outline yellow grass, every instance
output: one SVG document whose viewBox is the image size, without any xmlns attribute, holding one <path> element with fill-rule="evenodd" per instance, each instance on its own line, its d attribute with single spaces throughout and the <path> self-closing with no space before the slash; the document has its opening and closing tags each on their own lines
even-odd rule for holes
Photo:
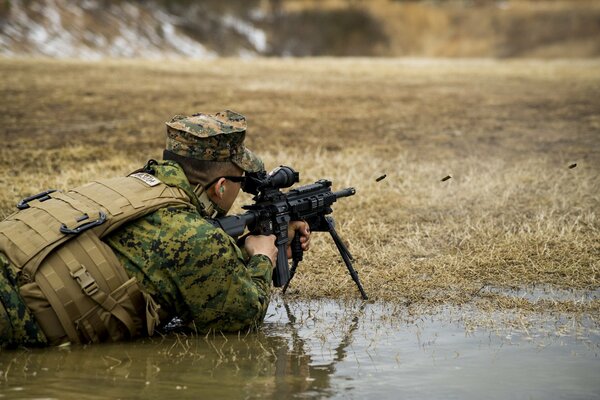
<svg viewBox="0 0 600 400">
<path fill-rule="evenodd" d="M 149 158 L 159 158 L 164 139 L 164 122 L 176 113 L 213 112 L 228 108 L 244 113 L 249 121 L 248 145 L 264 157 L 268 168 L 287 163 L 300 171 L 302 184 L 328 177 L 336 189 L 354 185 L 359 193 L 335 204 L 334 213 L 340 232 L 356 259 L 355 265 L 370 298 L 414 305 L 475 304 L 481 308 L 584 313 L 596 319 L 600 301 L 580 296 L 598 293 L 600 265 L 600 177 L 600 61 L 465 61 L 336 59 L 243 61 L 226 59 L 207 62 L 161 61 L 109 61 L 98 63 L 38 60 L 0 60 L 1 128 L 3 146 L 0 153 L 0 215 L 7 216 L 20 198 L 48 188 L 67 188 L 94 178 L 124 174 L 142 165 Z M 359 295 L 328 238 L 318 235 L 290 288 L 289 296 L 305 298 L 322 297 L 355 298 Z M 551 294 L 541 300 L 511 294 L 506 290 L 542 288 Z M 250 200 L 243 195 L 236 207 Z M 374 180 L 385 173 L 387 177 L 378 183 Z"/>
</svg>

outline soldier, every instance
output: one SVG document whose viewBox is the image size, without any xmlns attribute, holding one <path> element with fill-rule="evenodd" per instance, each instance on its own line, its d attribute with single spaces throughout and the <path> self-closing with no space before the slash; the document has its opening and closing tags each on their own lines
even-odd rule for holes
<svg viewBox="0 0 600 400">
<path fill-rule="evenodd" d="M 263 321 L 269 301 L 271 276 L 277 253 L 273 236 L 248 235 L 241 250 L 225 232 L 213 226 L 206 218 L 226 215 L 239 192 L 244 173 L 263 170 L 263 162 L 244 146 L 246 119 L 240 114 L 228 110 L 214 115 L 175 116 L 167 125 L 167 140 L 162 162 L 151 160 L 141 169 L 125 177 L 95 181 L 66 192 L 44 192 L 20 201 L 20 210 L 0 223 L 0 341 L 3 347 L 21 345 L 51 345 L 113 341 L 149 335 L 176 317 L 195 331 L 204 332 L 210 330 L 230 332 L 254 328 Z M 309 225 L 301 221 L 290 223 L 289 238 L 300 233 L 303 250 L 308 250 L 310 242 Z"/>
</svg>

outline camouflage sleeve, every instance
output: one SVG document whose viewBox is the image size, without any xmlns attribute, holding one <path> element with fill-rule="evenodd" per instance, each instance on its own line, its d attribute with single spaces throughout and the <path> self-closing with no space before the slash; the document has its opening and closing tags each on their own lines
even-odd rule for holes
<svg viewBox="0 0 600 400">
<path fill-rule="evenodd" d="M 149 294 L 160 304 L 165 324 L 170 318 L 177 317 L 192 323 L 192 327 L 204 332 L 208 330 L 237 331 L 256 326 L 262 322 L 269 302 L 272 268 L 270 260 L 265 256 L 245 257 L 232 238 L 223 231 L 214 227 L 196 212 L 170 207 L 158 210 L 123 227 L 105 239 L 116 253 L 130 275 L 137 277 Z"/>
<path fill-rule="evenodd" d="M 263 321 L 269 301 L 272 269 L 271 262 L 267 256 L 259 255 L 247 259 L 236 245 L 234 240 L 221 229 L 217 229 L 197 214 L 184 212 L 170 212 L 165 210 L 161 215 L 163 231 L 155 249 L 170 266 L 166 272 L 178 291 L 177 302 L 184 302 L 174 307 L 184 314 L 179 316 L 192 323 L 193 327 L 199 331 L 215 330 L 224 331 L 238 331 L 257 326 Z M 170 227 L 165 235 L 165 226 Z"/>
<path fill-rule="evenodd" d="M 209 329 L 220 331 L 240 331 L 258 326 L 264 318 L 269 302 L 272 268 L 271 262 L 266 255 L 254 255 L 246 262 L 241 250 L 237 247 L 233 239 L 220 229 L 203 226 L 199 232 L 196 243 L 201 252 L 196 262 L 188 265 L 193 271 L 181 274 L 179 287 L 191 313 L 193 327 L 203 332 Z"/>
<path fill-rule="evenodd" d="M 47 339 L 36 321 L 34 316 L 29 310 L 19 294 L 16 276 L 8 258 L 0 251 L 0 348 L 7 347 L 14 347 L 19 345 L 32 346 L 38 346 L 47 345 Z"/>
</svg>

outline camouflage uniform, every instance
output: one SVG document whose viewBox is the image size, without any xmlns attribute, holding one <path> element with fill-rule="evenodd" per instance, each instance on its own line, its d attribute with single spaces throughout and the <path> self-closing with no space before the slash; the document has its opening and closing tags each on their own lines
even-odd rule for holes
<svg viewBox="0 0 600 400">
<path fill-rule="evenodd" d="M 129 275 L 136 278 L 160 306 L 161 321 L 165 323 L 174 317 L 179 317 L 197 331 L 217 330 L 234 331 L 251 328 L 261 323 L 268 307 L 272 267 L 270 259 L 264 255 L 245 257 L 232 238 L 220 229 L 216 228 L 205 219 L 208 215 L 207 195 L 199 199 L 181 167 L 175 161 L 164 161 L 159 163 L 148 163 L 146 170 L 168 185 L 178 187 L 185 191 L 194 207 L 165 207 L 126 224 L 103 239 L 113 250 Z M 245 118 L 231 110 L 213 115 L 197 114 L 190 117 L 177 116 L 167 123 L 167 151 L 180 157 L 213 162 L 231 162 L 248 172 L 255 172 L 264 168 L 261 160 L 243 146 L 246 128 Z M 14 271 L 6 257 L 0 253 L 0 341 L 1 345 L 44 345 L 46 338 L 19 295 Z"/>
<path fill-rule="evenodd" d="M 18 345 L 36 346 L 45 345 L 47 342 L 44 334 L 39 327 L 34 317 L 29 311 L 26 305 L 19 294 L 16 277 L 13 269 L 8 259 L 0 251 L 0 347 L 12 347 Z"/>
<path fill-rule="evenodd" d="M 225 331 L 236 331 L 260 324 L 268 307 L 272 268 L 271 261 L 266 255 L 256 255 L 246 260 L 234 240 L 223 231 L 210 224 L 196 209 L 170 207 L 159 210 L 135 221 L 113 233 L 105 240 L 117 255 L 129 274 L 137 279 L 160 306 L 161 321 L 167 321 L 174 316 L 191 323 L 193 328 L 203 332 L 211 329 Z M 179 186 L 186 191 L 194 203 L 199 203 L 181 168 L 174 162 L 166 161 L 151 167 L 156 177 L 167 184 Z"/>
</svg>

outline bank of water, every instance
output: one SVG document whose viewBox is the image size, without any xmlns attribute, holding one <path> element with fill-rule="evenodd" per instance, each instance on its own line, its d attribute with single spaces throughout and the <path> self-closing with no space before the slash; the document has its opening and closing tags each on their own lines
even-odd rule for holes
<svg viewBox="0 0 600 400">
<path fill-rule="evenodd" d="M 474 399 L 600 399 L 600 333 L 592 319 L 557 316 L 529 316 L 525 321 L 518 315 L 484 315 L 466 308 L 443 308 L 432 314 L 412 314 L 403 307 L 379 303 L 344 303 L 332 301 L 283 301 L 278 297 L 271 304 L 264 328 L 258 333 L 243 335 L 220 335 L 194 336 L 179 334 L 127 343 L 34 350 L 3 351 L 0 355 L 0 398 L 54 399 L 157 398 L 262 398 Z"/>
</svg>

